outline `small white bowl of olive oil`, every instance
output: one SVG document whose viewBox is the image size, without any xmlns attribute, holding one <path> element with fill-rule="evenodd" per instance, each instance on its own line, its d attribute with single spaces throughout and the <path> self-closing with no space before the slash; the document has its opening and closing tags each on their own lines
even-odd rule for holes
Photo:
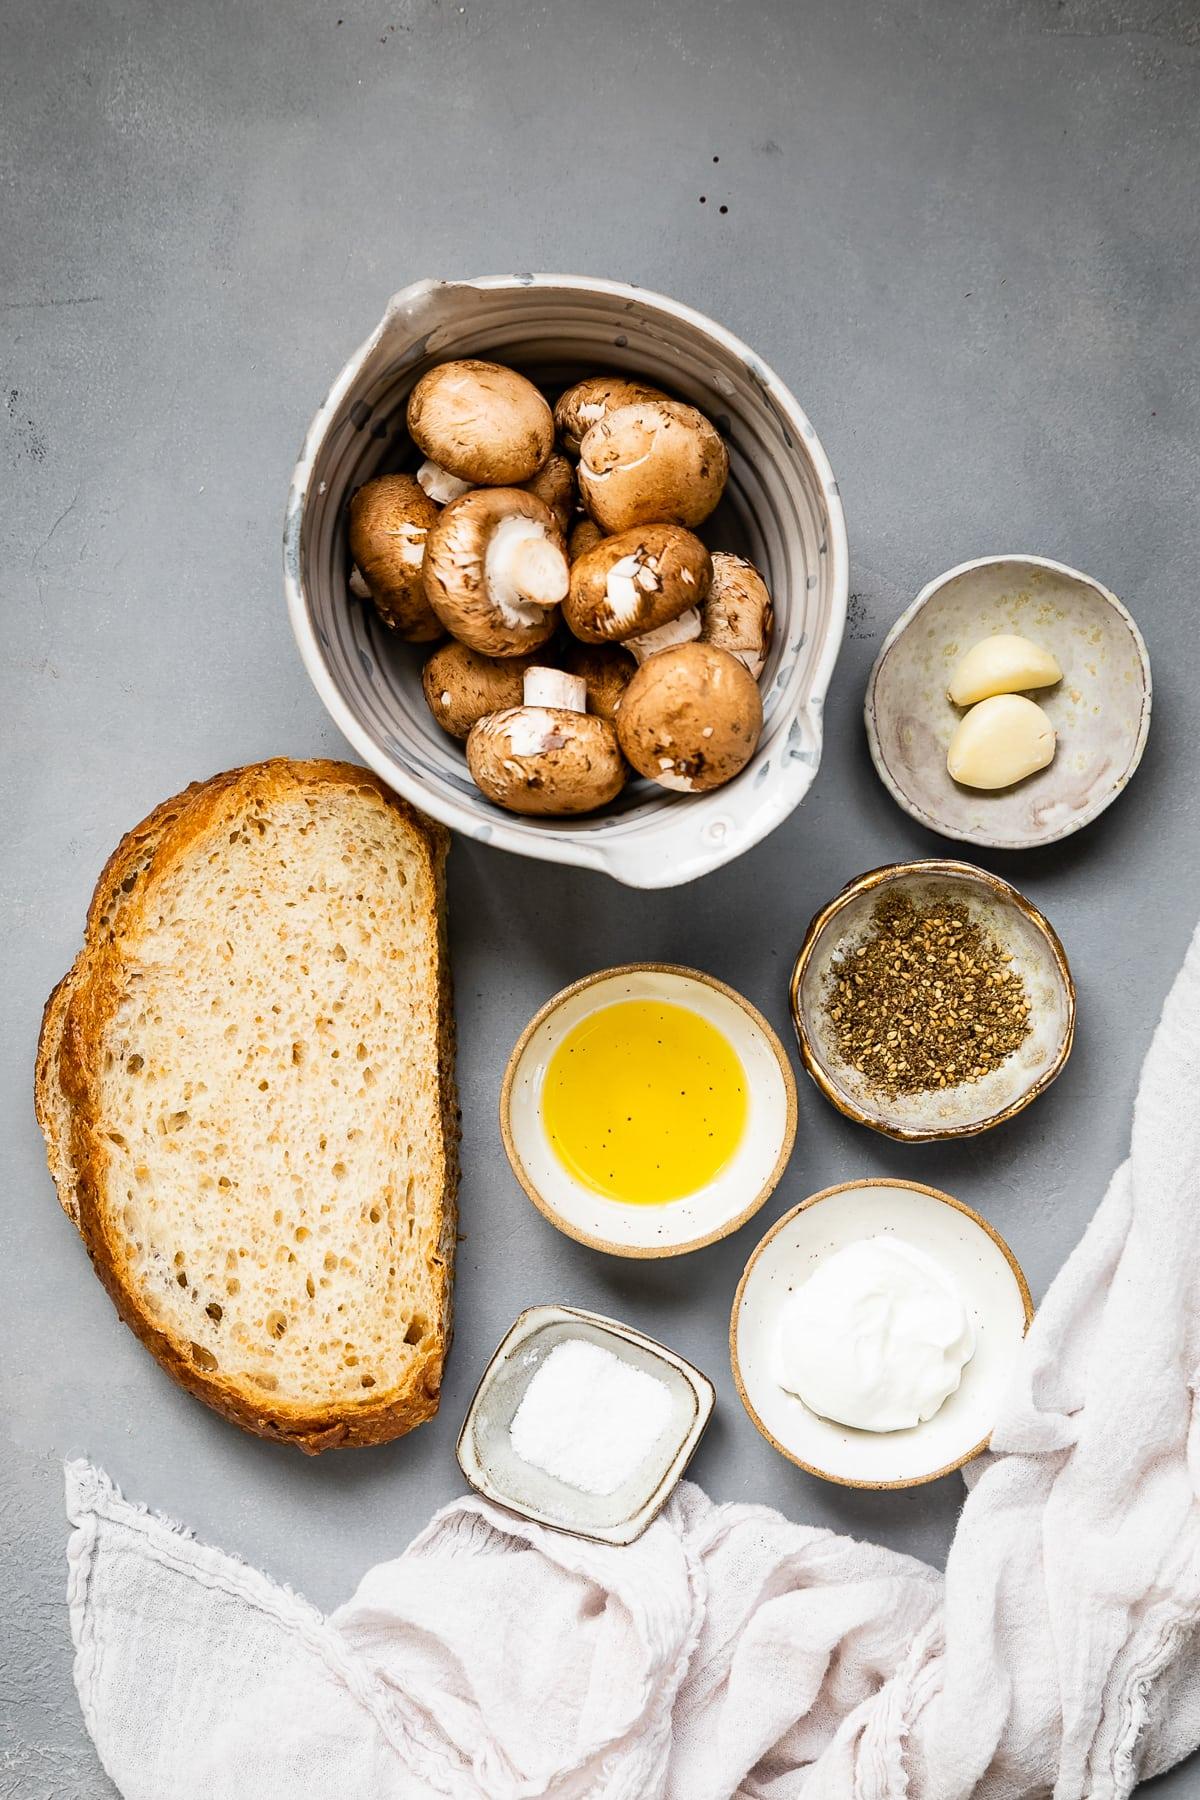
<svg viewBox="0 0 1200 1800">
<path fill-rule="evenodd" d="M 500 1096 L 500 1124 L 505 1147 L 516 1176 L 535 1206 L 563 1233 L 609 1254 L 642 1258 L 679 1255 L 726 1237 L 752 1216 L 772 1193 L 786 1167 L 795 1139 L 797 1103 L 794 1075 L 782 1044 L 763 1016 L 734 990 L 701 971 L 649 962 L 597 972 L 555 995 L 533 1018 L 511 1053 Z"/>
</svg>

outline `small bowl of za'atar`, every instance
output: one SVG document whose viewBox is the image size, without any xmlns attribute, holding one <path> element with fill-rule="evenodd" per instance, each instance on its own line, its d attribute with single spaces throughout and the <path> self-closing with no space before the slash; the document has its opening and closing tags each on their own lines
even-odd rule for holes
<svg viewBox="0 0 1200 1800">
<path fill-rule="evenodd" d="M 1075 989 L 1064 949 L 1050 923 L 1023 894 L 999 877 L 962 861 L 931 859 L 877 868 L 856 878 L 811 920 L 794 967 L 790 988 L 793 1020 L 804 1067 L 826 1098 L 850 1119 L 898 1140 L 931 1141 L 972 1136 L 1013 1117 L 1046 1091 L 1066 1064 L 1075 1038 Z"/>
</svg>

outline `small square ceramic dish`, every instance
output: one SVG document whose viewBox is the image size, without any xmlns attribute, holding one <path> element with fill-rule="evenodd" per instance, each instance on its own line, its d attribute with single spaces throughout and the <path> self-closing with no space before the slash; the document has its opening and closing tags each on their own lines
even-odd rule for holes
<svg viewBox="0 0 1200 1800">
<path fill-rule="evenodd" d="M 485 1369 L 459 1435 L 456 1454 L 468 1483 L 485 1497 L 537 1523 L 597 1542 L 626 1545 L 638 1538 L 656 1517 L 684 1472 L 704 1432 L 716 1401 L 713 1385 L 704 1374 L 668 1348 L 628 1326 L 603 1316 L 561 1305 L 538 1305 L 522 1311 Z M 601 1495 L 582 1492 L 518 1457 L 511 1442 L 511 1424 L 534 1376 L 555 1348 L 572 1340 L 600 1347 L 665 1384 L 670 1397 L 669 1421 L 635 1470 L 613 1493 Z"/>
<path fill-rule="evenodd" d="M 922 1484 L 956 1470 L 985 1449 L 1033 1311 L 1028 1285 L 1012 1251 L 991 1225 L 964 1203 L 915 1181 L 867 1179 L 816 1192 L 778 1221 L 751 1254 L 735 1297 L 730 1326 L 731 1362 L 740 1398 L 758 1430 L 784 1456 L 808 1472 L 836 1484 L 868 1489 L 904 1488 Z M 776 1380 L 776 1339 L 781 1306 L 830 1255 L 860 1241 L 891 1234 L 934 1259 L 959 1288 L 974 1328 L 976 1345 L 958 1386 L 932 1417 L 909 1429 L 880 1432 L 854 1429 L 818 1416 Z"/>
<path fill-rule="evenodd" d="M 876 771 L 896 802 L 921 824 L 951 839 L 1007 849 L 1026 849 L 1061 840 L 1090 822 L 1122 793 L 1141 761 L 1151 718 L 1151 678 L 1147 648 L 1133 619 L 1117 597 L 1095 580 L 1067 566 L 1041 557 L 1008 555 L 963 564 L 930 582 L 889 631 L 869 678 L 864 706 L 867 736 Z M 1056 657 L 1063 680 L 1029 695 L 1048 715 L 1057 735 L 1057 752 L 1046 768 L 1008 787 L 987 792 L 958 784 L 947 771 L 947 749 L 964 711 L 951 703 L 946 690 L 957 662 L 980 640 L 999 633 L 1023 634 Z"/>
</svg>

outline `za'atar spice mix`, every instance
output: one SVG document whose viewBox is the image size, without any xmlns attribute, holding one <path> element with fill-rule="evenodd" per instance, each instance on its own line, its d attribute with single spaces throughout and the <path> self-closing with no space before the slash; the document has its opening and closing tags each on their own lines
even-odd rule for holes
<svg viewBox="0 0 1200 1800">
<path fill-rule="evenodd" d="M 1013 961 L 959 901 L 941 900 L 920 906 L 903 894 L 884 894 L 875 904 L 867 937 L 833 964 L 823 1003 L 840 1056 L 888 1098 L 975 1082 L 993 1071 L 1022 1044 L 1031 1030 L 1029 996 Z"/>
</svg>

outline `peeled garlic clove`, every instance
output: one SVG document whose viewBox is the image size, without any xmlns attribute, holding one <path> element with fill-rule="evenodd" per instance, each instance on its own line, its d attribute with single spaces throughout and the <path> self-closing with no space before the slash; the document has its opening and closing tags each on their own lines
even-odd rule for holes
<svg viewBox="0 0 1200 1800">
<path fill-rule="evenodd" d="M 964 655 L 955 668 L 948 690 L 951 701 L 960 706 L 967 706 L 992 696 L 1017 693 L 1054 684 L 1062 679 L 1062 670 L 1053 655 L 1025 637 L 1015 634 L 997 634 L 979 641 Z"/>
<path fill-rule="evenodd" d="M 984 699 L 963 716 L 950 742 L 947 757 L 947 769 L 954 780 L 968 787 L 986 790 L 1002 789 L 1047 766 L 1055 755 L 1056 739 L 1053 724 L 1040 706 L 1021 695 L 1001 694 Z"/>
</svg>

